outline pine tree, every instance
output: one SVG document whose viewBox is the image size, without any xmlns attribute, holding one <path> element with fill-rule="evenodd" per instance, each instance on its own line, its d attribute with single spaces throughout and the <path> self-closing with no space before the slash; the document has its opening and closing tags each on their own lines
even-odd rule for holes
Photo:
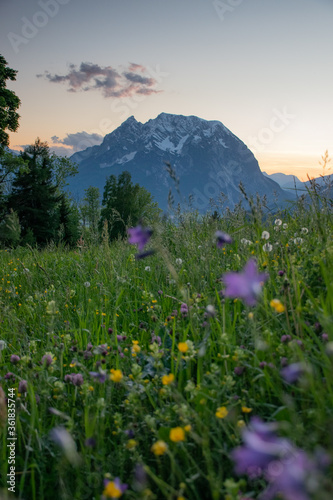
<svg viewBox="0 0 333 500">
<path fill-rule="evenodd" d="M 118 178 L 114 175 L 107 178 L 103 195 L 100 225 L 100 229 L 102 228 L 105 220 L 107 220 L 110 240 L 126 236 L 126 230 L 129 225 L 136 225 L 142 217 L 147 215 L 152 216 L 158 214 L 159 210 L 156 203 L 153 202 L 152 195 L 143 187 L 138 184 L 133 184 L 131 180 L 131 176 L 129 172 L 125 171 L 120 174 Z"/>
<path fill-rule="evenodd" d="M 32 237 L 38 245 L 43 245 L 55 238 L 58 227 L 57 206 L 61 198 L 57 185 L 54 179 L 53 164 L 47 143 L 42 143 L 38 137 L 33 146 L 28 146 L 22 154 L 22 158 L 28 163 L 28 170 L 18 173 L 12 184 L 12 191 L 8 198 L 8 207 L 14 210 L 18 215 L 21 224 L 23 243 L 28 238 L 30 242 Z"/>
</svg>

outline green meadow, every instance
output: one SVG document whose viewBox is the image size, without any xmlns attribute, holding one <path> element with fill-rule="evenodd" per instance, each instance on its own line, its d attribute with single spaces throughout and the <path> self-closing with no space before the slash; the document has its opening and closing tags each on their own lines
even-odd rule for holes
<svg viewBox="0 0 333 500">
<path fill-rule="evenodd" d="M 271 213 L 257 203 L 247 212 L 240 206 L 217 217 L 175 213 L 175 219 L 156 222 L 145 250 L 154 249 L 154 254 L 136 260 L 137 248 L 126 239 L 110 243 L 106 238 L 98 244 L 88 244 L 82 238 L 75 249 L 50 244 L 42 251 L 32 246 L 0 249 L 1 274 L 0 293 L 0 472 L 1 498 L 19 498 L 27 500 L 122 498 L 126 499 L 185 500 L 311 499 L 330 500 L 333 495 L 332 469 L 333 431 L 333 228 L 331 202 L 308 196 L 300 198 L 290 209 Z M 249 305 L 242 298 L 228 295 L 224 278 L 225 273 L 243 273 L 248 261 L 256 262 L 258 275 L 267 277 L 254 289 L 255 305 Z M 216 230 L 230 234 L 233 243 L 217 246 Z M 244 468 L 249 458 L 252 466 Z"/>
</svg>

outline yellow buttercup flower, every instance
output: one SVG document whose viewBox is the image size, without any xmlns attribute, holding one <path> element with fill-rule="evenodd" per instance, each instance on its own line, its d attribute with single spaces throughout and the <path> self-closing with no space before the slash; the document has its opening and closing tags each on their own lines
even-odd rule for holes
<svg viewBox="0 0 333 500">
<path fill-rule="evenodd" d="M 285 307 L 284 306 L 279 299 L 274 299 L 270 301 L 270 305 L 277 313 L 281 313 L 285 311 Z"/>
<path fill-rule="evenodd" d="M 108 482 L 103 492 L 103 495 L 108 498 L 119 498 L 122 496 L 122 492 L 120 488 L 112 481 Z"/>
<path fill-rule="evenodd" d="M 179 427 L 175 427 L 170 430 L 170 432 L 169 436 L 171 441 L 176 442 L 185 441 L 185 432 L 183 428 Z"/>
<path fill-rule="evenodd" d="M 151 448 L 151 450 L 156 456 L 160 456 L 164 454 L 167 450 L 167 443 L 161 440 L 159 440 L 153 444 Z"/>
<path fill-rule="evenodd" d="M 226 407 L 224 405 L 223 407 L 219 407 L 216 411 L 215 416 L 216 414 L 216 417 L 221 419 L 225 418 L 228 414 L 229 413 Z"/>
<path fill-rule="evenodd" d="M 168 375 L 163 375 L 162 378 L 162 384 L 165 385 L 169 385 L 173 382 L 175 378 L 173 374 L 171 373 Z"/>
<path fill-rule="evenodd" d="M 242 406 L 242 412 L 244 413 L 248 413 L 252 412 L 252 409 L 245 406 Z"/>
<path fill-rule="evenodd" d="M 111 373 L 110 378 L 113 382 L 118 383 L 122 380 L 123 376 L 122 371 L 118 369 L 110 369 Z"/>
<path fill-rule="evenodd" d="M 179 343 L 178 344 L 178 348 L 180 352 L 185 353 L 187 352 L 189 348 L 187 343 L 185 342 L 181 342 Z"/>
</svg>

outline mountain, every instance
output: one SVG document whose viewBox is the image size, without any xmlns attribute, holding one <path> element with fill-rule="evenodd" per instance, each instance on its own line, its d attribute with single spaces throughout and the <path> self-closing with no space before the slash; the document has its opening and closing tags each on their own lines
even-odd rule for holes
<svg viewBox="0 0 333 500">
<path fill-rule="evenodd" d="M 207 121 L 194 116 L 186 116 L 162 113 L 156 118 L 142 124 L 132 116 L 111 133 L 105 136 L 101 145 L 91 147 L 73 155 L 71 159 L 79 164 L 79 173 L 73 178 L 69 179 L 69 189 L 74 196 L 83 197 L 85 189 L 91 185 L 99 187 L 102 195 L 106 178 L 112 174 L 117 176 L 124 170 L 129 171 L 134 183 L 138 183 L 150 191 L 162 210 L 167 209 L 169 188 L 173 190 L 176 204 L 192 197 L 192 208 L 204 212 L 210 208 L 210 199 L 217 200 L 221 191 L 228 197 L 225 205 L 232 209 L 243 197 L 238 187 L 241 181 L 248 195 L 266 195 L 273 206 L 277 197 L 280 204 L 292 196 L 281 189 L 277 183 L 263 175 L 254 156 L 244 143 L 219 121 Z M 167 172 L 165 161 L 170 163 L 180 181 L 181 201 L 175 191 L 174 183 Z"/>
<path fill-rule="evenodd" d="M 279 184 L 281 188 L 286 189 L 299 189 L 305 189 L 304 184 L 303 182 L 299 180 L 296 176 L 288 174 L 280 173 L 268 174 L 265 172 L 263 172 L 264 175 L 270 178 Z"/>
</svg>

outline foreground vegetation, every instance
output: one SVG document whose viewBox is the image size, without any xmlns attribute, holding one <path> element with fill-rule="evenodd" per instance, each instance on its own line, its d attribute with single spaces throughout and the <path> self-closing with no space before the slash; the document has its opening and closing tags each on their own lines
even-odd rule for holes
<svg viewBox="0 0 333 500">
<path fill-rule="evenodd" d="M 155 249 L 155 254 L 136 259 L 136 247 L 125 240 L 110 244 L 107 236 L 100 245 L 87 246 L 82 239 L 75 251 L 52 245 L 41 251 L 31 248 L 1 249 L 0 320 L 1 375 L 0 404 L 0 466 L 2 498 L 7 498 L 9 465 L 7 410 L 5 398 L 15 399 L 16 421 L 15 495 L 24 499 L 98 499 L 103 498 L 162 499 L 218 499 L 281 498 L 297 500 L 333 498 L 332 480 L 333 362 L 333 232 L 330 208 L 327 204 L 305 206 L 303 199 L 293 210 L 260 217 L 260 208 L 253 207 L 250 215 L 239 208 L 221 218 L 198 218 L 195 214 L 179 215 L 176 223 L 166 221 L 157 225 L 144 250 Z M 238 299 L 228 286 L 227 272 L 240 271 L 242 277 L 249 262 L 257 264 L 257 281 L 248 276 L 250 290 L 239 287 Z M 224 242 L 217 230 L 230 234 L 232 243 Z"/>
</svg>

